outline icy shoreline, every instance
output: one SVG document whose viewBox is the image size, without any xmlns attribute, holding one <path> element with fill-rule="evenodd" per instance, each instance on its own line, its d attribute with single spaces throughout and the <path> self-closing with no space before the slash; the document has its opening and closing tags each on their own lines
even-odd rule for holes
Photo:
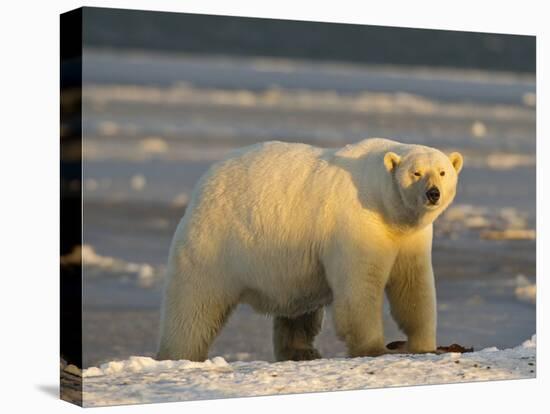
<svg viewBox="0 0 550 414">
<path fill-rule="evenodd" d="M 85 406 L 94 406 L 236 397 L 359 389 L 399 386 L 529 378 L 536 377 L 536 338 L 534 334 L 531 339 L 514 348 L 503 350 L 489 348 L 476 352 L 462 354 L 458 353 L 413 355 L 387 355 L 375 358 L 329 359 L 301 362 L 270 363 L 261 361 L 227 363 L 221 356 L 201 363 L 186 361 L 156 361 L 147 357 L 133 357 L 124 361 L 114 361 L 83 370 L 83 401 Z"/>
</svg>

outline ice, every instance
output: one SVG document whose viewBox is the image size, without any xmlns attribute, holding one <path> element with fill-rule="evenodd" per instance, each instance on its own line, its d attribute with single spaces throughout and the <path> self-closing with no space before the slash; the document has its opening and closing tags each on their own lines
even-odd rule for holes
<svg viewBox="0 0 550 414">
<path fill-rule="evenodd" d="M 112 121 L 102 121 L 98 126 L 99 131 L 101 135 L 106 136 L 114 136 L 120 133 L 120 129 L 118 124 Z"/>
<path fill-rule="evenodd" d="M 436 231 L 440 234 L 449 234 L 457 236 L 468 234 L 468 232 L 476 232 L 479 238 L 487 240 L 534 240 L 536 236 L 535 230 L 528 228 L 527 215 L 515 208 L 508 207 L 492 208 L 462 204 L 456 204 L 447 209 L 435 226 Z"/>
<path fill-rule="evenodd" d="M 534 334 L 531 338 L 523 342 L 521 346 L 524 348 L 536 348 L 536 334 Z"/>
<path fill-rule="evenodd" d="M 86 244 L 81 246 L 77 246 L 68 254 L 61 257 L 61 263 L 68 265 L 75 265 L 80 263 L 80 258 L 82 258 L 82 264 L 85 270 L 86 276 L 102 275 L 125 276 L 130 276 L 134 278 L 139 286 L 146 288 L 153 286 L 162 276 L 164 270 L 160 267 L 156 268 L 147 263 L 136 263 L 113 257 L 101 255 L 96 252 L 93 246 Z"/>
<path fill-rule="evenodd" d="M 515 294 L 518 299 L 527 303 L 536 304 L 536 284 L 530 282 L 528 278 L 524 275 L 521 274 L 516 277 L 516 283 L 517 287 L 515 289 Z"/>
<path fill-rule="evenodd" d="M 535 230 L 529 229 L 508 229 L 500 231 L 484 231 L 480 233 L 480 237 L 484 239 L 491 240 L 536 240 L 536 235 Z"/>
<path fill-rule="evenodd" d="M 443 116 L 457 118 L 475 117 L 482 116 L 496 119 L 521 120 L 532 118 L 532 110 L 525 107 L 505 104 L 490 106 L 471 103 L 450 103 L 442 102 L 411 93 L 401 92 L 392 93 L 363 90 L 351 94 L 333 90 L 286 89 L 272 86 L 261 90 L 200 88 L 184 83 L 177 83 L 170 86 L 163 87 L 136 85 L 113 85 L 87 84 L 83 91 L 83 98 L 92 105 L 103 105 L 115 103 L 125 103 L 159 105 L 174 105 L 195 104 L 248 108 L 283 108 L 297 110 L 335 110 L 339 111 L 411 114 L 426 116 Z M 103 122 L 100 126 L 100 134 L 107 136 L 131 132 L 132 126 Z M 487 131 L 486 125 L 480 121 L 475 121 L 470 132 L 477 137 L 483 137 Z"/>
<path fill-rule="evenodd" d="M 146 178 L 141 174 L 135 174 L 131 179 L 130 184 L 132 189 L 136 191 L 141 191 L 145 188 L 146 184 Z"/>
<path fill-rule="evenodd" d="M 486 348 L 485 348 L 478 352 L 497 352 L 500 350 L 496 347 L 488 347 Z"/>
<path fill-rule="evenodd" d="M 523 94 L 522 99 L 523 103 L 527 106 L 530 107 L 535 107 L 536 105 L 536 94 L 532 92 L 527 92 Z"/>
<path fill-rule="evenodd" d="M 478 138 L 482 138 L 486 136 L 487 134 L 487 128 L 485 124 L 480 121 L 476 121 L 472 124 L 471 128 L 471 132 L 474 137 Z"/>
<path fill-rule="evenodd" d="M 187 205 L 189 201 L 189 197 L 190 198 L 188 194 L 183 192 L 174 197 L 172 204 L 175 207 L 183 207 Z"/>
<path fill-rule="evenodd" d="M 536 157 L 532 155 L 522 154 L 510 154 L 504 153 L 497 152 L 487 155 L 487 163 L 488 167 L 498 170 L 504 170 L 513 169 L 519 167 L 531 166 L 535 166 L 536 161 Z"/>
<path fill-rule="evenodd" d="M 160 154 L 165 153 L 168 149 L 168 145 L 165 140 L 161 137 L 155 136 L 150 136 L 152 137 L 147 137 L 141 140 L 140 143 L 141 148 L 145 153 L 150 154 Z"/>
</svg>

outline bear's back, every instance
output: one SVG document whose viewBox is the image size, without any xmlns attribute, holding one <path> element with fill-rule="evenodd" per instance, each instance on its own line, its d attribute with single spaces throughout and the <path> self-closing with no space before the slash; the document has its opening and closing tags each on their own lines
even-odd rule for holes
<svg viewBox="0 0 550 414">
<path fill-rule="evenodd" d="M 262 198 L 268 198 L 272 199 L 291 196 L 293 191 L 298 190 L 304 183 L 315 169 L 324 150 L 308 145 L 271 141 L 246 147 L 231 152 L 225 159 L 214 164 L 202 178 L 197 185 L 199 192 L 198 196 L 207 197 L 209 202 L 214 203 L 231 199 L 239 204 L 244 202 L 254 204 Z"/>
<path fill-rule="evenodd" d="M 298 234 L 315 216 L 322 205 L 323 192 L 319 187 L 319 174 L 327 164 L 321 162 L 327 151 L 310 145 L 287 143 L 273 141 L 242 148 L 232 152 L 223 160 L 214 164 L 196 185 L 182 223 L 191 231 L 212 234 L 230 234 L 234 237 L 261 240 L 265 236 L 271 239 L 272 233 L 284 234 L 290 232 Z"/>
</svg>

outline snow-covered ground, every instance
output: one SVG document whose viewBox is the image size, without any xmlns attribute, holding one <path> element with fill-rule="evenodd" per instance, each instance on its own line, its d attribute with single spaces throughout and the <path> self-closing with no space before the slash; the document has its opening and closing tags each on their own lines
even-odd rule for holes
<svg viewBox="0 0 550 414">
<path fill-rule="evenodd" d="M 201 363 L 186 361 L 157 361 L 151 358 L 136 356 L 124 361 L 114 361 L 83 370 L 83 402 L 85 406 L 94 406 L 222 398 L 312 392 L 375 388 L 382 387 L 528 378 L 536 377 L 536 336 L 514 348 L 499 350 L 493 347 L 476 352 L 462 354 L 458 353 L 413 355 L 394 354 L 375 358 L 339 358 L 300 362 L 269 363 L 261 361 L 227 363 L 221 356 Z M 81 374 L 75 367 L 69 366 L 64 369 L 73 374 Z"/>
</svg>

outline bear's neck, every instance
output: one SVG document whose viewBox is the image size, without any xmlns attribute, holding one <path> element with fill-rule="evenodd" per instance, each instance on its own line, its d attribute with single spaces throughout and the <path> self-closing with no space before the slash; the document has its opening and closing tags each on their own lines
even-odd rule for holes
<svg viewBox="0 0 550 414">
<path fill-rule="evenodd" d="M 402 200 L 394 199 L 387 200 L 378 207 L 380 216 L 384 219 L 389 228 L 398 234 L 410 234 L 423 229 L 428 226 L 432 225 L 442 211 L 438 210 L 431 211 L 423 210 L 421 212 L 404 207 Z"/>
</svg>

